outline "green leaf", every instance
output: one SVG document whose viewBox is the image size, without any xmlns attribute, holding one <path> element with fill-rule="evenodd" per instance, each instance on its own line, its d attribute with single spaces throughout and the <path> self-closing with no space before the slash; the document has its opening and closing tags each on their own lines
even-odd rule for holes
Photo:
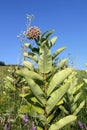
<svg viewBox="0 0 87 130">
<path fill-rule="evenodd" d="M 56 36 L 52 38 L 50 42 L 49 40 L 49 48 L 50 48 L 54 45 L 57 40 L 57 37 Z"/>
<path fill-rule="evenodd" d="M 84 83 L 82 83 L 80 84 L 75 86 L 73 90 L 72 89 L 72 94 L 78 93 L 77 92 L 81 89 L 79 88 L 83 87 Z"/>
<path fill-rule="evenodd" d="M 82 93 L 83 92 L 80 92 L 74 96 L 74 103 L 76 103 L 79 99 Z"/>
<path fill-rule="evenodd" d="M 39 85 L 35 83 L 32 79 L 27 76 L 25 76 L 26 81 L 27 81 L 30 88 L 36 98 L 44 105 L 46 104 L 46 99 L 42 90 Z"/>
<path fill-rule="evenodd" d="M 57 106 L 59 106 L 63 104 L 64 102 L 64 100 L 62 98 L 57 104 Z"/>
<path fill-rule="evenodd" d="M 44 45 L 44 47 L 39 49 L 42 49 L 40 51 L 41 53 L 40 58 L 38 63 L 39 69 L 41 73 L 47 73 L 51 71 L 52 63 L 52 59 L 50 55 L 50 50 L 47 48 L 48 47 Z"/>
<path fill-rule="evenodd" d="M 77 103 L 73 103 L 72 105 L 71 103 L 71 111 L 72 115 L 73 113 L 77 108 L 77 106 L 78 108 Z"/>
<path fill-rule="evenodd" d="M 47 114 L 49 114 L 57 104 L 61 99 L 67 91 L 69 89 L 69 85 L 71 84 L 67 83 L 63 85 L 59 88 L 60 89 L 55 90 L 50 96 L 47 102 L 47 105 L 46 110 Z"/>
<path fill-rule="evenodd" d="M 34 53 L 30 53 L 24 52 L 23 56 L 24 54 L 24 58 L 25 57 L 29 58 L 37 63 L 38 62 L 38 58 L 37 57 Z"/>
<path fill-rule="evenodd" d="M 45 35 L 46 39 L 52 34 L 54 33 L 54 30 L 49 30 L 51 31 L 47 31 L 49 32 Z"/>
<path fill-rule="evenodd" d="M 47 95 L 49 96 L 52 91 L 61 83 L 65 80 L 63 79 L 66 79 L 72 72 L 72 68 L 65 68 L 65 69 L 58 72 L 54 75 L 49 84 L 47 90 Z"/>
<path fill-rule="evenodd" d="M 50 123 L 51 121 L 55 116 L 55 114 L 53 113 L 51 114 L 47 117 L 47 123 Z"/>
<path fill-rule="evenodd" d="M 64 64 L 65 66 L 68 61 L 68 59 L 63 59 L 63 61 L 62 59 L 58 65 L 59 70 L 60 68 L 64 67 Z"/>
<path fill-rule="evenodd" d="M 63 105 L 60 105 L 59 107 L 61 111 L 65 113 L 65 114 L 69 114 L 69 113 Z"/>
<path fill-rule="evenodd" d="M 49 30 L 51 31 L 46 31 L 46 32 L 42 34 L 41 38 L 45 38 L 46 40 L 53 32 L 54 34 L 54 30 Z"/>
<path fill-rule="evenodd" d="M 24 94 L 19 94 L 19 96 L 24 98 L 25 97 L 29 95 L 29 93 L 22 93 Z"/>
<path fill-rule="evenodd" d="M 67 116 L 61 119 L 57 122 L 56 123 L 51 125 L 49 129 L 50 130 L 59 130 L 65 126 L 66 125 L 76 120 L 77 117 L 73 115 L 68 115 L 70 116 Z"/>
<path fill-rule="evenodd" d="M 29 78 L 31 78 L 35 80 L 43 81 L 43 77 L 37 73 L 29 70 L 27 68 L 23 68 L 21 69 L 16 71 L 16 74 L 18 74 L 24 77 L 27 76 Z"/>
<path fill-rule="evenodd" d="M 19 108 L 20 112 L 21 113 L 31 112 L 30 113 L 32 112 L 33 114 L 33 112 L 41 114 L 44 114 L 44 111 L 42 107 L 41 108 L 41 104 L 39 104 L 36 98 L 36 102 L 33 102 L 29 96 L 29 100 L 28 102 L 26 98 L 23 98 L 23 99 L 26 103 L 26 105 L 21 105 L 20 110 Z M 27 112 L 24 111 L 25 109 L 26 111 Z"/>
<path fill-rule="evenodd" d="M 44 38 L 45 36 L 49 31 L 48 30 L 44 32 L 41 36 L 41 38 Z"/>
<path fill-rule="evenodd" d="M 82 109 L 85 104 L 85 100 L 83 100 L 78 107 L 74 112 L 73 114 L 76 115 L 78 114 L 81 109 Z"/>
<path fill-rule="evenodd" d="M 54 54 L 52 56 L 52 60 L 54 60 L 56 56 L 60 54 L 62 51 L 66 49 L 66 47 L 61 47 L 63 48 L 60 48 L 54 52 Z"/>
<path fill-rule="evenodd" d="M 41 51 L 45 45 L 48 46 L 48 40 L 44 40 L 41 44 L 40 49 L 40 54 L 41 52 Z"/>
<path fill-rule="evenodd" d="M 44 111 L 41 107 L 33 105 L 32 104 L 32 108 L 34 111 L 35 112 L 40 113 L 38 114 L 43 114 L 44 116 Z"/>
<path fill-rule="evenodd" d="M 34 67 L 31 62 L 27 61 L 23 61 L 24 66 L 33 71 L 34 69 Z"/>
</svg>

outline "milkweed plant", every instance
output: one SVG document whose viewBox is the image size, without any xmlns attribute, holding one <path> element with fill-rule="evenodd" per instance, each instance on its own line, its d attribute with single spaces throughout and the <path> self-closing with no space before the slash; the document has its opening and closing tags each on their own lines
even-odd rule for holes
<svg viewBox="0 0 87 130">
<path fill-rule="evenodd" d="M 16 105 L 14 105 L 15 110 L 17 115 L 12 116 L 8 113 L 6 118 L 4 122 L 4 130 L 11 130 L 15 129 L 22 130 L 58 130 L 62 129 L 66 126 L 69 125 L 71 126 L 77 119 L 77 115 L 83 107 L 85 103 L 85 100 L 81 101 L 78 105 L 78 101 L 81 95 L 80 88 L 83 87 L 83 84 L 78 84 L 77 81 L 76 74 L 75 70 L 67 65 L 68 63 L 68 58 L 65 58 L 59 61 L 55 67 L 55 62 L 56 58 L 58 58 L 59 54 L 67 48 L 65 46 L 57 49 L 55 52 L 51 53 L 52 47 L 56 45 L 57 40 L 57 36 L 51 36 L 54 32 L 54 30 L 48 30 L 43 33 L 41 31 L 39 27 L 37 26 L 31 26 L 32 16 L 28 15 L 27 17 L 29 22 L 28 22 L 26 31 L 24 31 L 23 36 L 21 42 L 22 42 L 23 56 L 22 65 L 20 66 L 16 66 L 14 73 L 14 81 L 12 77 L 7 79 L 11 80 L 10 81 L 10 86 L 11 92 L 16 93 L 17 93 L 18 100 L 17 105 L 15 102 L 17 101 L 16 95 L 14 95 L 14 100 Z M 13 127 L 14 123 L 16 124 L 16 121 L 17 123 L 18 124 Z M 19 39 L 21 38 L 18 35 Z"/>
</svg>

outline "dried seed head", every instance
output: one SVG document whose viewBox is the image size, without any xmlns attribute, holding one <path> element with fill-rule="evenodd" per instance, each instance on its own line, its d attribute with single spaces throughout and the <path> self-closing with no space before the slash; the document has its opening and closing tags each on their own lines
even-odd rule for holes
<svg viewBox="0 0 87 130">
<path fill-rule="evenodd" d="M 27 31 L 27 36 L 29 39 L 33 39 L 38 38 L 41 34 L 40 29 L 38 27 L 34 26 L 35 27 L 30 27 Z"/>
</svg>

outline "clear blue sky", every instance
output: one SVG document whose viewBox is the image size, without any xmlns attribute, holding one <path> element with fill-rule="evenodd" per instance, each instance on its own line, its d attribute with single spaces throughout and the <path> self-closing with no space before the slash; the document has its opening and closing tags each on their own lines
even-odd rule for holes
<svg viewBox="0 0 87 130">
<path fill-rule="evenodd" d="M 58 36 L 58 38 L 59 38 L 52 51 L 54 51 L 58 48 L 65 46 L 68 48 L 63 52 L 60 55 L 61 58 L 65 58 L 69 56 L 67 55 L 70 54 L 70 62 L 73 62 L 76 69 L 85 69 L 85 63 L 87 63 L 87 0 L 0 0 L 0 61 L 4 61 L 7 64 L 17 64 L 18 56 L 19 58 L 20 48 L 20 42 L 17 38 L 17 36 L 20 32 L 25 30 L 26 28 L 26 23 L 27 19 L 26 18 L 26 14 L 33 14 L 35 17 L 32 23 L 32 25 L 34 25 L 39 26 L 42 32 L 46 31 L 47 30 L 54 29 L 55 31 L 54 35 Z"/>
</svg>

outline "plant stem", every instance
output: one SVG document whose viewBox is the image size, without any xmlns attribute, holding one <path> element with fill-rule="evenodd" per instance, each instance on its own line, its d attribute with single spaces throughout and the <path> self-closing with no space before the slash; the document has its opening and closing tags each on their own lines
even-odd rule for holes
<svg viewBox="0 0 87 130">
<path fill-rule="evenodd" d="M 43 76 L 44 82 L 44 93 L 46 97 L 47 100 L 47 95 L 46 91 L 47 87 L 46 77 L 45 73 Z M 45 104 L 44 110 L 44 114 L 47 119 L 48 114 L 47 116 L 46 107 L 46 106 Z M 44 130 L 48 130 L 48 123 L 45 123 L 44 128 Z"/>
</svg>

